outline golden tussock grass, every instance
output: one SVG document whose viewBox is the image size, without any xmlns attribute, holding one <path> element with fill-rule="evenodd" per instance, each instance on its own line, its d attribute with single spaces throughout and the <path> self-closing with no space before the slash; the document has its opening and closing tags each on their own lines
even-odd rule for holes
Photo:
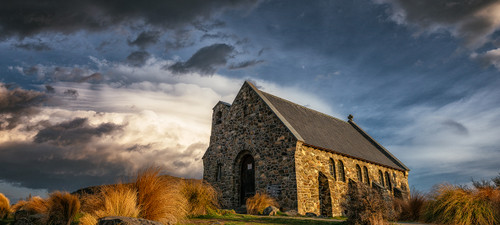
<svg viewBox="0 0 500 225">
<path fill-rule="evenodd" d="M 66 192 L 61 192 L 57 191 L 50 194 L 48 200 L 46 201 L 48 206 L 47 215 L 47 224 L 58 225 L 70 225 L 80 208 L 80 202 L 77 197 Z"/>
<path fill-rule="evenodd" d="M 49 207 L 47 201 L 38 196 L 32 197 L 31 196 L 24 200 L 19 201 L 14 205 L 13 205 L 11 210 L 14 212 L 21 210 L 25 210 L 31 214 L 47 214 Z"/>
<path fill-rule="evenodd" d="M 139 172 L 135 181 L 133 184 L 137 191 L 137 200 L 140 211 L 140 217 L 145 219 L 157 221 L 166 224 L 174 224 L 180 222 L 187 215 L 187 202 L 180 190 L 181 183 L 177 180 L 160 176 L 161 168 L 159 167 L 150 167 Z"/>
<path fill-rule="evenodd" d="M 95 225 L 98 221 L 98 219 L 108 216 L 114 216 L 137 217 L 139 216 L 140 210 L 137 204 L 137 192 L 130 185 L 122 184 L 115 185 L 102 187 L 97 194 L 91 195 L 85 195 L 81 197 L 82 205 L 82 212 L 86 214 L 79 220 L 82 225 Z"/>
<path fill-rule="evenodd" d="M 485 187 L 472 189 L 464 187 L 449 185 L 446 184 L 438 186 L 435 190 L 431 200 L 427 206 L 424 213 L 424 219 L 428 222 L 447 224 L 466 225 L 487 225 L 498 224 L 500 223 L 499 212 L 500 196 L 500 190 L 492 187 Z"/>
<path fill-rule="evenodd" d="M 246 202 L 247 213 L 255 215 L 262 214 L 264 209 L 269 206 L 272 206 L 279 207 L 279 206 L 275 199 L 264 193 L 257 193 L 257 194 L 247 199 Z"/>
<path fill-rule="evenodd" d="M 182 193 L 187 200 L 188 204 L 187 210 L 189 216 L 194 216 L 205 215 L 210 214 L 217 211 L 219 207 L 218 201 L 219 197 L 218 193 L 211 185 L 204 181 L 200 180 L 185 180 L 182 186 Z"/>
<path fill-rule="evenodd" d="M 8 198 L 4 195 L 1 192 L 0 195 L 0 219 L 4 218 L 8 216 L 10 212 L 10 202 Z"/>
<path fill-rule="evenodd" d="M 397 217 L 398 220 L 407 221 L 419 221 L 424 208 L 427 201 L 425 195 L 420 192 L 416 191 L 412 191 L 411 194 L 410 199 L 394 199 L 394 203 L 395 207 L 399 213 Z"/>
</svg>

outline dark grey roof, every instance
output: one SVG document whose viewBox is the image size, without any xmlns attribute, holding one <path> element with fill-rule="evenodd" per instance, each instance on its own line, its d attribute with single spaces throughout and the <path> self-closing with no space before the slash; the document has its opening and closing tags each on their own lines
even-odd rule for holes
<svg viewBox="0 0 500 225">
<path fill-rule="evenodd" d="M 254 89 L 280 118 L 295 136 L 306 144 L 336 152 L 345 155 L 401 170 L 409 170 L 406 166 L 379 144 L 358 126 L 352 121 L 347 122 L 302 106 L 283 99 L 257 89 L 250 83 Z"/>
</svg>

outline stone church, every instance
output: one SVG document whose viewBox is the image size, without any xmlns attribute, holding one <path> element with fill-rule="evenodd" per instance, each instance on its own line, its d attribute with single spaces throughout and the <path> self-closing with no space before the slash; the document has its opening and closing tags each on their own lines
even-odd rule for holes
<svg viewBox="0 0 500 225">
<path fill-rule="evenodd" d="M 358 126 L 350 115 L 346 122 L 259 90 L 251 83 L 246 80 L 232 104 L 219 101 L 213 108 L 212 128 L 209 146 L 203 157 L 204 169 L 203 178 L 221 191 L 223 208 L 237 208 L 245 204 L 246 199 L 259 192 L 267 193 L 276 199 L 282 210 L 296 210 L 300 214 L 311 212 L 317 215 L 334 216 L 342 215 L 343 211 L 341 207 L 342 195 L 346 193 L 349 182 L 360 182 L 378 188 L 388 194 L 402 198 L 408 196 L 408 168 L 399 160 Z"/>
</svg>

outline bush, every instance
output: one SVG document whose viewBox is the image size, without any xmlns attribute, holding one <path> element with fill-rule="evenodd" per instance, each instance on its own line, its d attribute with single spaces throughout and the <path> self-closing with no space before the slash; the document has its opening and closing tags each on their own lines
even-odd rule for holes
<svg viewBox="0 0 500 225">
<path fill-rule="evenodd" d="M 349 184 L 349 188 L 347 193 L 344 197 L 345 201 L 340 204 L 347 212 L 347 224 L 366 225 L 376 225 L 387 224 L 386 222 L 391 215 L 392 211 L 390 198 L 384 198 L 382 193 L 364 184 L 358 184 L 351 181 Z"/>
<path fill-rule="evenodd" d="M 114 216 L 137 217 L 139 216 L 140 210 L 137 205 L 137 193 L 130 185 L 120 184 L 116 184 L 118 185 L 106 186 L 101 187 L 98 193 L 94 195 L 86 195 L 82 196 L 82 211 L 85 213 L 80 220 L 81 225 L 95 225 L 98 221 L 98 219 L 108 216 Z"/>
<path fill-rule="evenodd" d="M 470 188 L 444 184 L 435 188 L 434 193 L 431 200 L 427 206 L 424 213 L 424 219 L 428 222 L 462 225 L 469 225 L 476 224 L 481 225 L 500 224 L 500 190 L 489 186 Z"/>
<path fill-rule="evenodd" d="M 185 180 L 182 186 L 182 193 L 186 199 L 188 203 L 187 211 L 189 216 L 194 216 L 205 215 L 213 213 L 217 211 L 219 207 L 218 200 L 218 192 L 209 184 L 204 181 L 200 180 Z"/>
<path fill-rule="evenodd" d="M 137 200 L 140 211 L 140 217 L 145 219 L 157 221 L 166 224 L 177 223 L 185 217 L 187 212 L 186 207 L 188 203 L 180 191 L 180 182 L 176 180 L 160 176 L 161 169 L 158 167 L 151 167 L 139 172 L 139 173 L 133 185 L 137 191 Z"/>
<path fill-rule="evenodd" d="M 264 209 L 268 207 L 269 206 L 274 206 L 279 208 L 279 206 L 275 199 L 264 193 L 257 193 L 257 194 L 247 199 L 246 202 L 247 213 L 255 215 L 262 214 Z"/>
<path fill-rule="evenodd" d="M 47 201 L 48 208 L 47 213 L 47 224 L 56 225 L 70 225 L 80 208 L 80 203 L 77 197 L 66 192 L 61 192 L 57 191 L 50 194 L 50 195 Z"/>
<path fill-rule="evenodd" d="M 403 221 L 419 221 L 420 219 L 426 203 L 427 201 L 425 195 L 420 192 L 416 191 L 411 191 L 411 195 L 409 200 L 405 199 L 396 199 L 394 200 L 395 208 L 398 213 L 397 219 Z"/>
<path fill-rule="evenodd" d="M 0 219 L 6 218 L 9 214 L 10 210 L 10 204 L 9 200 L 6 196 L 1 193 L 0 194 Z"/>
</svg>

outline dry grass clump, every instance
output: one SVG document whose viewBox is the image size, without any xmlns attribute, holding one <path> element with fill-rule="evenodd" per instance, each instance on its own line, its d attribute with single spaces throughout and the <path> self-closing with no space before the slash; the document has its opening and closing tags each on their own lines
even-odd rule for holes
<svg viewBox="0 0 500 225">
<path fill-rule="evenodd" d="M 396 207 L 398 212 L 399 210 L 398 220 L 405 221 L 419 221 L 427 201 L 425 195 L 420 192 L 416 191 L 412 191 L 409 201 L 408 199 L 394 199 L 395 209 Z"/>
<path fill-rule="evenodd" d="M 262 214 L 264 209 L 268 207 L 268 206 L 272 206 L 279 207 L 279 206 L 275 199 L 264 193 L 257 193 L 257 194 L 251 197 L 246 200 L 247 213 L 255 215 Z"/>
<path fill-rule="evenodd" d="M 47 224 L 58 225 L 70 225 L 80 208 L 80 203 L 77 197 L 66 192 L 61 192 L 57 191 L 50 194 L 48 200 L 46 201 L 48 206 L 47 215 Z"/>
<path fill-rule="evenodd" d="M 218 199 L 219 199 L 218 193 L 211 185 L 204 181 L 200 180 L 188 180 L 183 182 L 182 189 L 182 193 L 187 200 L 188 204 L 187 212 L 189 216 L 195 216 L 211 214 L 211 213 L 216 212 L 219 207 Z"/>
<path fill-rule="evenodd" d="M 140 212 L 139 208 L 137 205 L 137 192 L 130 185 L 120 184 L 110 186 L 103 186 L 97 194 L 93 195 L 85 195 L 81 197 L 82 201 L 82 212 L 86 213 L 80 220 L 81 225 L 95 225 L 98 221 L 98 219 L 108 216 L 138 217 Z"/>
<path fill-rule="evenodd" d="M 6 196 L 1 193 L 0 194 L 0 219 L 2 219 L 8 216 L 10 211 L 10 204 L 9 200 Z"/>
<path fill-rule="evenodd" d="M 11 210 L 14 212 L 21 210 L 27 211 L 30 214 L 47 214 L 49 207 L 47 201 L 38 196 L 34 197 L 30 196 L 25 200 L 18 201 L 15 205 L 13 205 Z"/>
<path fill-rule="evenodd" d="M 180 190 L 180 182 L 175 180 L 160 176 L 161 168 L 157 167 L 150 167 L 138 173 L 137 177 L 133 185 L 137 191 L 137 200 L 140 211 L 140 217 L 145 219 L 157 221 L 166 224 L 177 223 L 186 217 L 187 209 L 186 211 L 187 202 Z"/>
<path fill-rule="evenodd" d="M 500 224 L 500 190 L 490 186 L 486 187 L 469 188 L 444 184 L 435 188 L 433 196 L 424 213 L 424 217 L 427 222 L 462 225 L 470 225 L 474 224 L 479 225 L 483 225 Z"/>
<path fill-rule="evenodd" d="M 348 192 L 344 197 L 345 201 L 340 204 L 347 212 L 347 224 L 366 225 L 378 225 L 387 224 L 387 219 L 391 216 L 392 208 L 391 201 L 385 199 L 381 192 L 378 191 L 363 184 L 357 184 L 350 181 Z"/>
</svg>

